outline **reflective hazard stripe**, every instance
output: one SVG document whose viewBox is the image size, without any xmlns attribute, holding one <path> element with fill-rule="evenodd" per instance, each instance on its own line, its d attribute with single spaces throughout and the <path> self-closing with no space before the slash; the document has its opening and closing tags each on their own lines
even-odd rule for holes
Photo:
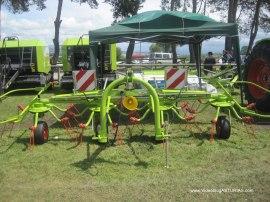
<svg viewBox="0 0 270 202">
<path fill-rule="evenodd" d="M 96 74 L 95 70 L 80 70 L 78 71 L 73 71 L 74 85 L 75 90 L 83 91 L 94 90 L 96 87 Z"/>
<path fill-rule="evenodd" d="M 186 84 L 186 82 L 187 74 L 185 69 L 171 68 L 170 68 L 165 71 L 166 88 L 169 89 L 178 89 L 183 88 Z"/>
</svg>

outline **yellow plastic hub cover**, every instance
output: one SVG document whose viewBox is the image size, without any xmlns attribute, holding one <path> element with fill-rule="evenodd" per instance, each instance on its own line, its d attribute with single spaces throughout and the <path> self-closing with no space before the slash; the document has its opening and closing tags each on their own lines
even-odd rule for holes
<svg viewBox="0 0 270 202">
<path fill-rule="evenodd" d="M 138 101 L 135 97 L 131 96 L 127 96 L 123 98 L 122 103 L 125 108 L 132 111 L 132 110 L 136 110 L 138 106 Z"/>
</svg>

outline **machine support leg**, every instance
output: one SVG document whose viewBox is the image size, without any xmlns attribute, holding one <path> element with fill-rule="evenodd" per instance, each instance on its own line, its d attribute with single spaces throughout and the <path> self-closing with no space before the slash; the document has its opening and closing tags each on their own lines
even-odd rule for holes
<svg viewBox="0 0 270 202">
<path fill-rule="evenodd" d="M 215 130 L 218 117 L 219 117 L 220 111 L 220 107 L 218 107 L 217 110 L 215 117 L 211 122 L 212 125 L 210 131 L 210 142 L 213 143 L 215 134 Z"/>
<path fill-rule="evenodd" d="M 161 124 L 163 127 L 164 123 L 164 113 L 161 109 L 160 113 L 161 115 Z"/>
<path fill-rule="evenodd" d="M 39 117 L 39 113 L 35 113 L 34 118 L 34 127 L 37 127 Z"/>
</svg>

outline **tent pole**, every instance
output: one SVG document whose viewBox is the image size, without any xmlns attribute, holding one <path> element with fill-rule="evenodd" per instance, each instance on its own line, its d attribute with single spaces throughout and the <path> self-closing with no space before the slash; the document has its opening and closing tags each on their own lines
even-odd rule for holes
<svg viewBox="0 0 270 202">
<path fill-rule="evenodd" d="M 90 48 L 89 46 L 90 50 L 90 68 L 88 69 L 92 70 L 96 70 L 97 68 L 97 62 L 96 57 L 97 59 L 97 48 L 98 44 L 96 43 L 90 43 Z"/>
<path fill-rule="evenodd" d="M 200 90 L 202 89 L 202 84 L 201 79 L 202 75 L 201 64 L 201 42 L 195 42 L 197 43 L 193 43 L 193 47 L 195 56 L 196 70 L 197 68 L 197 75 L 199 79 L 198 78 Z"/>
<path fill-rule="evenodd" d="M 202 42 L 198 43 L 198 59 L 199 73 L 200 79 L 202 76 L 201 61 L 201 49 L 202 43 L 200 43 Z"/>
</svg>

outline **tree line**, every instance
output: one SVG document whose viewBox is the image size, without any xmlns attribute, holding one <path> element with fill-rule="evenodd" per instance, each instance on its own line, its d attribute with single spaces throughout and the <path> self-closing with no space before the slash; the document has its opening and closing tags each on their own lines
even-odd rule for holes
<svg viewBox="0 0 270 202">
<path fill-rule="evenodd" d="M 246 54 L 249 54 L 253 45 L 259 29 L 269 33 L 270 29 L 270 0 L 161 0 L 161 9 L 164 10 L 189 12 L 205 14 L 210 10 L 212 12 L 218 12 L 222 19 L 226 19 L 225 22 L 232 23 L 238 23 L 240 33 L 247 35 L 249 38 L 249 43 L 246 50 Z M 113 24 L 127 17 L 130 17 L 137 14 L 139 10 L 143 7 L 145 0 L 104 0 L 104 2 L 112 6 L 112 11 L 114 20 Z M 0 11 L 2 6 L 6 7 L 11 13 L 17 13 L 28 12 L 31 6 L 35 6 L 39 10 L 46 9 L 46 0 L 0 0 Z M 61 25 L 61 15 L 63 3 L 63 0 L 57 0 L 58 4 L 56 16 L 54 23 L 55 30 L 53 42 L 55 51 L 52 60 L 55 65 L 59 57 L 59 32 Z M 135 41 L 130 39 L 126 54 L 126 62 L 130 63 L 134 48 Z M 92 8 L 98 8 L 98 0 L 71 0 L 72 2 L 76 2 L 82 4 L 88 4 Z M 173 60 L 176 60 L 177 55 L 176 52 L 176 43 L 172 44 L 166 45 L 165 50 L 170 50 L 173 55 Z M 234 43 L 231 37 L 226 37 L 224 50 L 231 51 Z M 190 62 L 194 62 L 194 51 L 192 46 L 189 46 L 190 56 Z"/>
</svg>

